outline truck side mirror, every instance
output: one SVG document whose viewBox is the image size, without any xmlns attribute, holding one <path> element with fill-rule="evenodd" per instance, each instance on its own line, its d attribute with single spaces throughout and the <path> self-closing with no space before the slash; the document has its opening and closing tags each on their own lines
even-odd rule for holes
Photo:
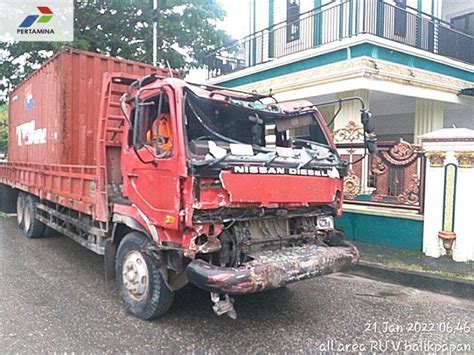
<svg viewBox="0 0 474 355">
<path fill-rule="evenodd" d="M 376 137 L 373 135 L 368 135 L 365 139 L 365 147 L 370 154 L 373 154 L 377 152 L 378 150 L 378 148 L 376 142 Z"/>
<path fill-rule="evenodd" d="M 375 132 L 375 127 L 372 114 L 370 111 L 366 110 L 362 110 L 361 113 L 361 123 L 363 124 L 364 130 L 366 133 L 370 134 Z"/>
<path fill-rule="evenodd" d="M 253 125 L 251 131 L 252 137 L 252 141 L 253 143 L 258 145 L 262 145 L 264 141 L 263 120 L 256 114 L 257 115 L 253 116 L 252 115 L 248 117 L 248 120 L 253 123 Z"/>
</svg>

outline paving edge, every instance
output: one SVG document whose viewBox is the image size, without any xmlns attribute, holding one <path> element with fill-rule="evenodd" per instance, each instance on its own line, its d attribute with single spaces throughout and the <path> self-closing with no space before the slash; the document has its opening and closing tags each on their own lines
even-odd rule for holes
<svg viewBox="0 0 474 355">
<path fill-rule="evenodd" d="M 436 275 L 383 267 L 364 262 L 360 262 L 357 266 L 345 271 L 347 273 L 367 278 L 399 284 L 414 288 L 422 289 L 438 293 L 474 300 L 474 282 L 469 281 L 443 277 Z"/>
</svg>

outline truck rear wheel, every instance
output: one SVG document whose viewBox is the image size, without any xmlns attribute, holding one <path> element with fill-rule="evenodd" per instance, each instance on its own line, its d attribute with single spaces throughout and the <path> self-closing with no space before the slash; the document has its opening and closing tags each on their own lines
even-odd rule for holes
<svg viewBox="0 0 474 355">
<path fill-rule="evenodd" d="M 32 196 L 28 196 L 24 199 L 23 218 L 23 230 L 26 237 L 31 239 L 36 238 L 43 236 L 44 229 L 45 225 L 36 219 L 37 211 L 36 203 L 37 203 L 36 199 Z"/>
<path fill-rule="evenodd" d="M 148 255 L 144 254 L 143 250 L 149 241 L 144 235 L 138 232 L 131 232 L 124 237 L 119 246 L 116 257 L 115 268 L 117 285 L 123 302 L 127 311 L 141 319 L 147 320 L 155 318 L 164 314 L 170 309 L 175 293 L 167 288 L 159 269 L 153 262 Z"/>
<path fill-rule="evenodd" d="M 25 200 L 26 196 L 24 192 L 20 192 L 18 195 L 17 199 L 17 203 L 16 207 L 17 211 L 17 225 L 21 228 L 23 228 L 23 224 L 24 210 Z"/>
</svg>

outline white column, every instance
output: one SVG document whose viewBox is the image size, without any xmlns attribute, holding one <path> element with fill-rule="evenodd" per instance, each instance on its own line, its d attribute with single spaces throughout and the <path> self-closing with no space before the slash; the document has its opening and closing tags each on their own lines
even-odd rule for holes
<svg viewBox="0 0 474 355">
<path fill-rule="evenodd" d="M 444 250 L 442 246 L 442 241 L 438 238 L 438 234 L 442 227 L 443 193 L 444 195 L 444 170 L 446 153 L 443 151 L 426 151 L 427 160 L 425 178 L 424 222 L 423 227 L 423 252 L 428 256 L 437 258 L 444 254 Z"/>
<path fill-rule="evenodd" d="M 443 128 L 444 112 L 444 106 L 443 102 L 439 101 L 430 100 L 424 99 L 416 99 L 416 103 L 414 125 L 414 139 L 415 143 L 420 144 L 420 136 L 426 133 L 441 129 Z"/>
<path fill-rule="evenodd" d="M 425 177 L 425 187 L 423 243 L 423 251 L 427 256 L 436 257 L 446 254 L 451 254 L 454 261 L 463 262 L 474 260 L 474 235 L 472 225 L 473 219 L 471 206 L 474 200 L 474 130 L 463 128 L 448 128 L 425 134 L 421 137 L 423 149 L 427 158 L 427 167 Z M 441 237 L 447 241 L 455 239 L 451 251 L 447 251 Z M 446 167 L 449 163 L 455 165 L 455 171 L 451 167 L 449 175 Z M 449 242 L 445 245 L 449 250 Z M 443 217 L 445 222 L 443 226 Z"/>
<path fill-rule="evenodd" d="M 472 226 L 472 222 L 473 216 L 471 207 L 474 200 L 474 168 L 473 164 L 474 156 L 474 151 L 470 152 L 457 152 L 455 155 L 459 163 L 457 178 L 455 221 L 455 226 L 456 238 L 453 249 L 453 260 L 460 262 L 466 262 L 470 260 L 474 260 L 474 234 Z"/>
</svg>

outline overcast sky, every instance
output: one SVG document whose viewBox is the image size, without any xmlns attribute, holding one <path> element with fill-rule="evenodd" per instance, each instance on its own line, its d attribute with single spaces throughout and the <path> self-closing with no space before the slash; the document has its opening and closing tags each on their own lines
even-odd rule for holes
<svg viewBox="0 0 474 355">
<path fill-rule="evenodd" d="M 227 16 L 225 21 L 219 24 L 220 28 L 227 31 L 233 38 L 238 39 L 244 37 L 249 34 L 249 14 L 250 0 L 218 0 L 226 11 L 227 12 Z"/>
<path fill-rule="evenodd" d="M 249 34 L 249 18 L 250 0 L 218 0 L 226 11 L 227 15 L 225 21 L 219 23 L 218 27 L 226 31 L 229 35 L 235 39 L 243 38 Z M 196 70 L 191 70 L 186 79 L 193 82 L 204 82 L 206 79 L 206 71 L 203 69 L 194 69 Z"/>
</svg>

